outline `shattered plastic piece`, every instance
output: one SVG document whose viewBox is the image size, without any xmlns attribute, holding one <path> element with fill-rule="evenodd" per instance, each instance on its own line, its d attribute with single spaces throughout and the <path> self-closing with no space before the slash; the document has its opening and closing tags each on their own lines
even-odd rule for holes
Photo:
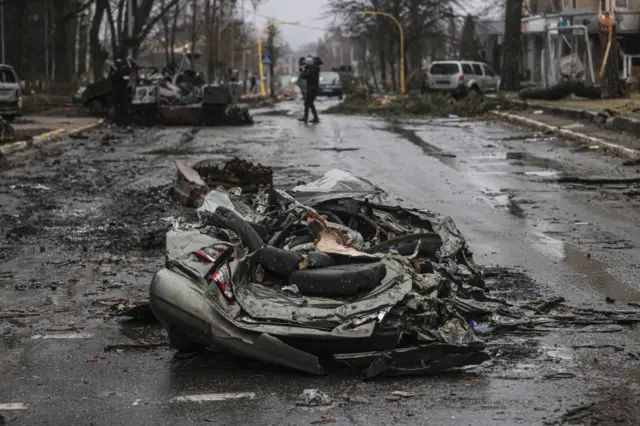
<svg viewBox="0 0 640 426">
<path fill-rule="evenodd" d="M 299 294 L 300 292 L 297 286 L 295 285 L 290 285 L 286 286 L 282 286 L 282 290 L 286 292 L 290 292 L 295 294 Z"/>
<path fill-rule="evenodd" d="M 475 321 L 471 321 L 470 325 L 477 334 L 488 334 L 491 330 L 490 326 L 486 323 L 476 323 Z"/>
<path fill-rule="evenodd" d="M 296 401 L 296 405 L 301 406 L 326 406 L 332 404 L 332 399 L 326 394 L 316 389 L 305 389 L 298 397 Z"/>
<path fill-rule="evenodd" d="M 204 199 L 203 203 L 201 207 L 199 207 L 198 212 L 205 211 L 215 213 L 217 208 L 221 206 L 235 211 L 235 207 L 227 194 L 216 190 L 211 190 L 213 191 L 208 192 Z"/>
<path fill-rule="evenodd" d="M 414 397 L 415 395 L 414 393 L 403 391 L 395 391 L 391 393 L 393 394 L 392 395 L 401 397 L 406 398 Z"/>
<path fill-rule="evenodd" d="M 370 255 L 350 247 L 345 246 L 340 237 L 332 233 L 325 231 L 319 233 L 317 240 L 314 243 L 318 251 L 326 253 L 338 254 L 355 257 L 370 257 Z"/>
</svg>

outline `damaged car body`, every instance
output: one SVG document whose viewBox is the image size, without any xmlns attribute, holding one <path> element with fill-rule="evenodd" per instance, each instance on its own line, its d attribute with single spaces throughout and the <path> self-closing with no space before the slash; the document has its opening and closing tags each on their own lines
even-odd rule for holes
<svg viewBox="0 0 640 426">
<path fill-rule="evenodd" d="M 150 305 L 155 315 L 163 323 L 173 348 L 185 350 L 208 346 L 313 374 L 325 374 L 329 365 L 345 365 L 358 370 L 367 379 L 385 375 L 415 375 L 441 372 L 448 369 L 481 363 L 489 357 L 467 320 L 478 313 L 465 302 L 476 291 L 483 291 L 482 269 L 474 263 L 465 241 L 451 219 L 426 210 L 403 207 L 369 182 L 339 170 L 333 170 L 317 181 L 285 191 L 269 188 L 244 197 L 239 189 L 216 189 L 208 193 L 198 211 L 200 224 L 176 223 L 166 236 L 167 265 L 154 276 L 150 289 Z"/>
</svg>

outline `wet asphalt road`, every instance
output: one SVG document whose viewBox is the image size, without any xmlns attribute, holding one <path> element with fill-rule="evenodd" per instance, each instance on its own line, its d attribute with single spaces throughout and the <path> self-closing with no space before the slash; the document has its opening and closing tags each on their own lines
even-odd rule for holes
<svg viewBox="0 0 640 426">
<path fill-rule="evenodd" d="M 316 378 L 218 353 L 178 360 L 168 348 L 105 351 L 104 346 L 123 343 L 163 343 L 164 335 L 158 326 L 123 322 L 111 317 L 103 301 L 117 299 L 144 300 L 151 276 L 161 265 L 163 218 L 183 213 L 182 208 L 164 196 L 175 174 L 174 160 L 191 164 L 206 158 L 223 160 L 236 156 L 274 167 L 277 185 L 290 186 L 338 167 L 369 179 L 405 202 L 451 215 L 467 238 L 478 263 L 511 268 L 518 277 L 511 292 L 522 297 L 561 295 L 573 304 L 628 309 L 627 302 L 640 302 L 640 262 L 639 199 L 622 196 L 622 188 L 560 185 L 553 180 L 562 174 L 617 176 L 636 174 L 635 168 L 622 168 L 620 160 L 558 140 L 526 139 L 531 132 L 494 123 L 451 120 L 396 122 L 365 118 L 326 115 L 318 126 L 306 126 L 296 122 L 297 104 L 287 103 L 256 112 L 257 125 L 248 128 L 160 129 L 136 130 L 133 135 L 103 130 L 87 140 L 66 141 L 4 159 L 1 168 L 0 313 L 18 309 L 39 315 L 0 319 L 0 416 L 9 424 L 37 425 L 238 424 L 256 425 L 315 424 L 444 424 L 489 425 L 542 424 L 567 419 L 589 424 L 635 424 L 640 376 L 638 329 L 632 327 L 571 329 L 491 341 L 493 362 L 478 368 L 436 377 L 364 382 L 350 374 Z M 306 388 L 319 388 L 335 400 L 330 408 L 296 408 L 295 398 Z M 223 401 L 184 401 L 179 398 L 205 394 Z M 409 399 L 390 396 L 396 390 L 413 393 Z M 575 349 L 584 344 L 609 347 Z M 605 296 L 617 301 L 606 305 Z"/>
</svg>

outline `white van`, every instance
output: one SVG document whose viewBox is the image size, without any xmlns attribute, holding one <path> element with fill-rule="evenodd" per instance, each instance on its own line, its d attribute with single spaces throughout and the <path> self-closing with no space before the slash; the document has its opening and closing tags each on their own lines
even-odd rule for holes
<svg viewBox="0 0 640 426">
<path fill-rule="evenodd" d="M 451 93 L 454 96 L 464 96 L 471 92 L 481 93 L 499 91 L 501 81 L 499 76 L 487 65 L 481 62 L 467 61 L 437 61 L 432 63 L 425 77 L 426 78 L 425 85 L 427 91 Z"/>
</svg>

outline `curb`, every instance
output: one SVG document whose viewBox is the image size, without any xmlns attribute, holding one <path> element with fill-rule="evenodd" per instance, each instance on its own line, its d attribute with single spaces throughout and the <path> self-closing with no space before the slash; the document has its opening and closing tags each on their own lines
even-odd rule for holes
<svg viewBox="0 0 640 426">
<path fill-rule="evenodd" d="M 512 123 L 524 125 L 545 131 L 549 131 L 560 134 L 570 139 L 578 141 L 590 146 L 595 145 L 601 146 L 612 152 L 620 156 L 632 159 L 640 159 L 640 151 L 636 150 L 617 144 L 609 142 L 580 133 L 565 128 L 549 125 L 538 121 L 512 114 L 492 110 L 492 114 Z"/>
<path fill-rule="evenodd" d="M 525 107 L 527 109 L 534 109 L 541 110 L 547 114 L 578 120 L 585 120 L 593 123 L 597 125 L 605 124 L 607 120 L 606 128 L 629 133 L 635 136 L 640 136 L 640 120 L 623 116 L 618 116 L 610 117 L 608 121 L 607 118 L 597 111 L 589 110 L 583 110 L 572 108 L 564 108 L 550 105 L 534 103 L 518 100 L 510 100 L 513 104 Z"/>
<path fill-rule="evenodd" d="M 33 137 L 31 142 L 32 146 L 37 146 L 47 142 L 61 140 L 64 136 L 66 132 L 65 129 L 60 129 L 52 131 Z"/>
<path fill-rule="evenodd" d="M 0 157 L 6 156 L 10 154 L 26 150 L 32 147 L 36 147 L 48 142 L 57 141 L 64 139 L 69 136 L 92 130 L 104 124 L 105 119 L 101 119 L 96 122 L 67 132 L 65 129 L 60 129 L 48 132 L 40 135 L 34 136 L 31 140 L 27 140 L 10 143 L 0 147 Z"/>
</svg>

